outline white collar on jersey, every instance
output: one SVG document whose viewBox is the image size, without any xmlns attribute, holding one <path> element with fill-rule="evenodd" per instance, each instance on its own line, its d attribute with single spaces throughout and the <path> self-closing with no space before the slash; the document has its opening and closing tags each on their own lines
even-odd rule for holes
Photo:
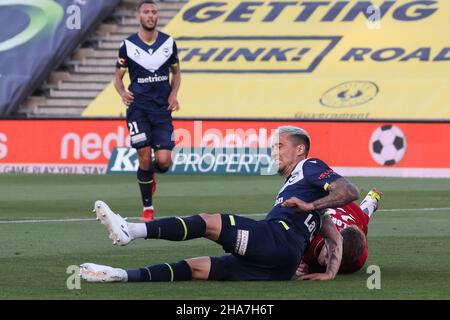
<svg viewBox="0 0 450 320">
<path fill-rule="evenodd" d="M 157 70 L 169 59 L 173 52 L 173 47 L 174 39 L 170 36 L 158 49 L 151 54 L 147 52 L 130 41 L 128 40 L 124 40 L 127 50 L 127 56 L 135 62 L 147 70 L 154 72 Z"/>
<path fill-rule="evenodd" d="M 290 175 L 287 179 L 285 183 L 281 188 L 277 196 L 277 199 L 281 193 L 290 185 L 292 185 L 296 183 L 304 178 L 303 171 L 303 164 L 310 158 L 306 158 L 298 163 L 292 171 Z"/>
</svg>

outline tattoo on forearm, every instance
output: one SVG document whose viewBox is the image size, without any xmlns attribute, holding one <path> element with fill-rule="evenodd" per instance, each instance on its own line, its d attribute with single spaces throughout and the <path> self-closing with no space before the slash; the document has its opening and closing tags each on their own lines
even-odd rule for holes
<svg viewBox="0 0 450 320">
<path fill-rule="evenodd" d="M 339 251 L 337 243 L 333 241 L 329 241 L 332 242 L 328 246 L 329 253 L 329 257 L 327 267 L 327 272 L 331 273 L 333 277 L 336 275 L 338 271 L 340 266 L 340 262 L 338 256 L 338 251 Z"/>
<path fill-rule="evenodd" d="M 337 274 L 339 270 L 341 262 L 342 257 L 343 243 L 342 244 L 343 239 L 330 217 L 326 216 L 323 221 L 323 224 L 320 233 L 325 239 L 325 244 L 328 255 L 326 263 L 326 273 L 333 279 Z"/>
<path fill-rule="evenodd" d="M 331 273 L 333 276 L 334 277 L 337 273 L 339 269 L 339 266 L 338 259 L 337 255 L 333 253 L 330 257 L 329 266 L 327 271 Z"/>
<path fill-rule="evenodd" d="M 313 202 L 315 210 L 316 209 L 317 210 L 334 207 L 338 207 L 346 204 L 349 202 L 346 197 L 344 197 L 337 191 L 333 191 L 327 196 L 323 198 L 317 200 Z"/>
<path fill-rule="evenodd" d="M 329 195 L 319 199 L 313 202 L 314 208 L 317 210 L 334 207 L 338 207 L 346 204 L 354 200 L 355 200 L 354 193 L 357 191 L 353 185 L 346 180 L 341 178 L 331 184 L 330 191 Z"/>
</svg>

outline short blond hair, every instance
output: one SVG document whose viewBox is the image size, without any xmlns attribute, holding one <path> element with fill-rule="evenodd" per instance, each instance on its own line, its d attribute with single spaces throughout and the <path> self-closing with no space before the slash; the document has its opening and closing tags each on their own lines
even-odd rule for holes
<svg viewBox="0 0 450 320">
<path fill-rule="evenodd" d="M 278 136 L 279 135 L 283 133 L 287 133 L 289 134 L 289 138 L 292 142 L 296 144 L 296 145 L 303 144 L 305 145 L 305 155 L 308 156 L 310 148 L 311 143 L 311 139 L 309 133 L 305 130 L 301 128 L 294 126 L 282 126 L 277 129 Z"/>
</svg>

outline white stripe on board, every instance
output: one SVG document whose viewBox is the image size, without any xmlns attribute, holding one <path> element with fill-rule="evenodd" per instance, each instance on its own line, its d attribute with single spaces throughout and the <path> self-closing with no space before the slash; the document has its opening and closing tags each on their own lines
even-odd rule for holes
<svg viewBox="0 0 450 320">
<path fill-rule="evenodd" d="M 333 170 L 342 175 L 348 177 L 393 177 L 416 178 L 450 178 L 450 168 L 394 168 L 382 167 L 378 168 L 370 167 L 333 167 Z"/>
<path fill-rule="evenodd" d="M 450 178 L 450 168 L 401 168 L 379 167 L 335 167 L 331 167 L 338 173 L 347 177 L 394 177 L 417 178 Z M 106 164 L 62 164 L 28 163 L 0 163 L 0 173 L 44 174 L 106 174 L 107 168 Z"/>
</svg>

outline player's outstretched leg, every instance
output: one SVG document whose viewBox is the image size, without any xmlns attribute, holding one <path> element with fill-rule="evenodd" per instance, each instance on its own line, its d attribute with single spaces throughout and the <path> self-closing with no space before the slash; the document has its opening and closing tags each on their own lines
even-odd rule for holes
<svg viewBox="0 0 450 320">
<path fill-rule="evenodd" d="M 120 215 L 113 212 L 105 202 L 99 200 L 95 202 L 94 211 L 99 221 L 104 224 L 107 229 L 109 233 L 109 237 L 113 242 L 114 245 L 118 244 L 123 246 L 135 239 L 130 235 L 127 222 Z"/>
<path fill-rule="evenodd" d="M 90 282 L 163 282 L 184 281 L 193 280 L 193 275 L 192 270 L 187 262 L 184 260 L 179 262 L 168 264 L 170 263 L 159 264 L 137 269 L 127 269 L 115 268 L 108 266 L 91 263 L 84 263 L 80 265 L 80 277 L 84 280 Z"/>
<path fill-rule="evenodd" d="M 199 215 L 195 215 L 188 217 L 171 217 L 158 219 L 144 223 L 128 223 L 128 227 L 131 237 L 135 239 L 139 238 L 150 239 L 161 239 L 173 241 L 182 241 L 205 237 L 207 225 L 204 219 Z"/>
<path fill-rule="evenodd" d="M 219 214 L 215 215 L 201 214 L 188 217 L 172 217 L 159 219 L 144 223 L 128 223 L 120 215 L 113 212 L 104 201 L 95 201 L 95 211 L 97 218 L 106 227 L 109 232 L 109 237 L 113 240 L 113 244 L 126 245 L 133 240 L 140 238 L 149 239 L 161 239 L 173 241 L 184 241 L 204 237 L 216 241 L 221 229 L 221 217 Z"/>
<path fill-rule="evenodd" d="M 381 199 L 382 192 L 374 188 L 375 189 L 371 189 L 363 200 L 360 205 L 361 209 L 370 217 L 378 208 L 379 204 L 379 202 Z"/>
<path fill-rule="evenodd" d="M 90 282 L 128 282 L 128 275 L 126 271 L 122 269 L 118 268 L 113 268 L 109 266 L 95 264 L 93 263 L 85 263 L 80 266 L 80 277 L 84 280 Z"/>
</svg>

